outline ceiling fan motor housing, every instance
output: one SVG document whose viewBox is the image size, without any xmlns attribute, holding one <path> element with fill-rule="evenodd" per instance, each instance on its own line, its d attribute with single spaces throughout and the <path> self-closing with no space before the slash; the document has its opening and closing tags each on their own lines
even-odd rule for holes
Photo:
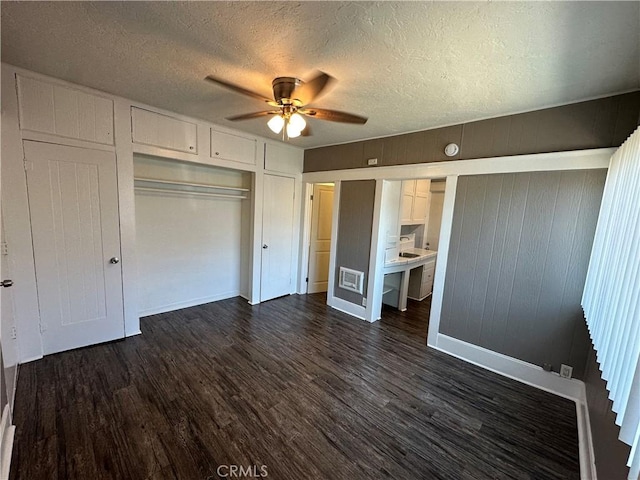
<svg viewBox="0 0 640 480">
<path fill-rule="evenodd" d="M 272 84 L 275 101 L 281 105 L 295 105 L 295 99 L 292 98 L 293 91 L 304 83 L 301 80 L 293 77 L 278 77 L 273 80 Z"/>
</svg>

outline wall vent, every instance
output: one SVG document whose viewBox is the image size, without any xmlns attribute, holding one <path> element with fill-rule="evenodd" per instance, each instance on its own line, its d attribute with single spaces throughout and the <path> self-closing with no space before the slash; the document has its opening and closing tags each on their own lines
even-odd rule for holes
<svg viewBox="0 0 640 480">
<path fill-rule="evenodd" d="M 339 287 L 341 288 L 361 294 L 363 294 L 363 288 L 364 272 L 358 271 L 344 267 L 340 267 L 339 280 Z"/>
</svg>

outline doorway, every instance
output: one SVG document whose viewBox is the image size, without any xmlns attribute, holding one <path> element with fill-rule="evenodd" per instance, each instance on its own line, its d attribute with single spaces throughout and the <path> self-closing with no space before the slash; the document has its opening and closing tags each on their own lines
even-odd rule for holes
<svg viewBox="0 0 640 480">
<path fill-rule="evenodd" d="M 333 213 L 334 191 L 334 183 L 313 184 L 310 234 L 309 247 L 308 275 L 307 294 L 326 292 L 328 288 L 329 269 Z"/>
<path fill-rule="evenodd" d="M 435 268 L 441 227 L 445 184 L 445 179 L 408 179 L 398 183 L 394 190 L 401 192 L 398 208 L 398 242 L 385 253 L 385 260 L 381 320 L 423 340 L 427 337 Z M 397 203 L 397 195 L 388 195 L 388 201 Z"/>
</svg>

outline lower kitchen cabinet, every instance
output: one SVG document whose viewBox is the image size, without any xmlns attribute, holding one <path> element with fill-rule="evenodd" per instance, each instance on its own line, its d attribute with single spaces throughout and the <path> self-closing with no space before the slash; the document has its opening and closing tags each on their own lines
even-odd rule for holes
<svg viewBox="0 0 640 480">
<path fill-rule="evenodd" d="M 422 266 L 411 270 L 410 273 L 408 291 L 408 298 L 421 301 L 432 293 L 436 258 L 435 256 Z"/>
</svg>

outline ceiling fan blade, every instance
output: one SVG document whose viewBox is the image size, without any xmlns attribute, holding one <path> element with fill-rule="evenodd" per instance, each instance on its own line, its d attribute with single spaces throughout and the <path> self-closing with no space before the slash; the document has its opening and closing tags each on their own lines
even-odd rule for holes
<svg viewBox="0 0 640 480">
<path fill-rule="evenodd" d="M 245 120 L 262 117 L 264 116 L 271 115 L 279 114 L 281 112 L 277 110 L 275 111 L 264 111 L 256 112 L 245 114 L 238 115 L 226 118 L 226 120 L 233 121 L 238 121 Z"/>
<path fill-rule="evenodd" d="M 365 117 L 349 113 L 333 110 L 314 108 L 308 108 L 310 109 L 298 110 L 299 113 L 319 119 L 336 122 L 358 124 L 365 124 L 369 120 Z"/>
<path fill-rule="evenodd" d="M 319 72 L 319 74 L 311 80 L 303 83 L 295 89 L 291 96 L 301 102 L 301 105 L 306 105 L 310 103 L 315 99 L 319 97 L 329 84 L 333 82 L 335 79 L 329 75 L 323 72 Z"/>
<path fill-rule="evenodd" d="M 204 79 L 224 87 L 241 94 L 260 100 L 266 102 L 272 102 L 273 100 L 265 97 L 265 96 L 244 88 L 228 82 L 224 80 L 209 75 Z"/>
</svg>

